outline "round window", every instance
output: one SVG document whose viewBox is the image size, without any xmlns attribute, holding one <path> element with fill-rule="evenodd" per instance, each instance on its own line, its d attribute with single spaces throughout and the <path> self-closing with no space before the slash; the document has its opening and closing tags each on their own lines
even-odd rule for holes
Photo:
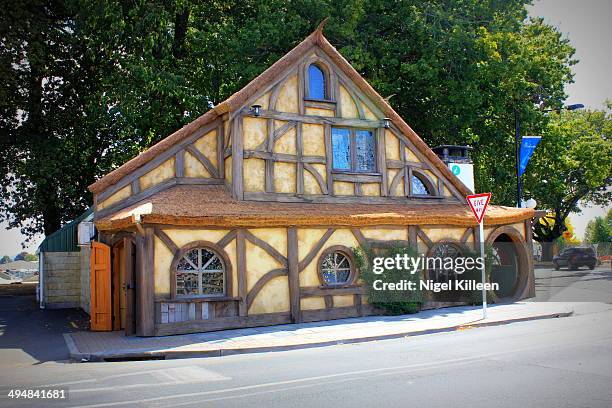
<svg viewBox="0 0 612 408">
<path fill-rule="evenodd" d="M 350 283 L 352 279 L 354 270 L 354 263 L 350 254 L 350 250 L 347 250 L 342 247 L 332 247 L 325 251 L 321 256 L 319 263 L 319 275 L 324 285 L 340 285 Z"/>
</svg>

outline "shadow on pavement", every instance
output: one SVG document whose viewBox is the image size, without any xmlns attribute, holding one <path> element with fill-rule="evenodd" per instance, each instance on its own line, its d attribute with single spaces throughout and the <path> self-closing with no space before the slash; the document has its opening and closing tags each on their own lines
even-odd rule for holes
<svg viewBox="0 0 612 408">
<path fill-rule="evenodd" d="M 69 359 L 69 352 L 63 337 L 63 333 L 83 331 L 87 328 L 88 316 L 79 309 L 42 310 L 38 307 L 35 294 L 36 284 L 21 284 L 19 285 L 0 285 L 0 350 L 5 352 L 9 349 L 21 350 L 36 360 L 37 364 L 49 361 L 60 361 Z M 10 359 L 20 360 L 19 356 L 11 355 Z"/>
</svg>

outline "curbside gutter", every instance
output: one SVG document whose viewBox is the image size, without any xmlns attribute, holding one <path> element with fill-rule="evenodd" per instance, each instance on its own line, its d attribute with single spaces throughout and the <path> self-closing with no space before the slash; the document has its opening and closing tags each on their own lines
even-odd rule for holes
<svg viewBox="0 0 612 408">
<path fill-rule="evenodd" d="M 82 362 L 125 361 L 134 360 L 218 357 L 231 355 L 270 352 L 295 350 L 346 344 L 353 344 L 367 342 L 448 332 L 484 327 L 497 326 L 520 322 L 567 317 L 573 316 L 574 310 L 569 311 L 492 321 L 475 322 L 443 327 L 419 330 L 404 330 L 393 333 L 369 336 L 363 336 L 345 339 L 306 342 L 298 344 L 245 347 L 221 346 L 217 349 L 197 350 L 157 350 L 145 349 L 124 351 L 111 349 L 107 351 L 90 354 L 80 352 L 70 333 L 65 333 L 64 338 L 70 353 L 70 358 L 75 361 Z"/>
</svg>

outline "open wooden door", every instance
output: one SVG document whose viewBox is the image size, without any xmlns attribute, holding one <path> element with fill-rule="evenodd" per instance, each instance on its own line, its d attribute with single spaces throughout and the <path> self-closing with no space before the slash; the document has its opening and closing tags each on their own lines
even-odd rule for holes
<svg viewBox="0 0 612 408">
<path fill-rule="evenodd" d="M 91 331 L 112 331 L 112 325 L 111 281 L 111 251 L 110 247 L 100 242 L 92 241 L 91 246 L 90 271 L 90 307 Z"/>
</svg>

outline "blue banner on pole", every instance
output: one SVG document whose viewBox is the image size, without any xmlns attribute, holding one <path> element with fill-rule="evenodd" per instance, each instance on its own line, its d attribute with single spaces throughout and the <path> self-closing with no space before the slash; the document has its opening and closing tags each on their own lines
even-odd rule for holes
<svg viewBox="0 0 612 408">
<path fill-rule="evenodd" d="M 521 142 L 520 150 L 519 173 L 519 177 L 524 173 L 529 161 L 533 154 L 533 153 L 541 139 L 541 136 L 523 136 Z"/>
</svg>

